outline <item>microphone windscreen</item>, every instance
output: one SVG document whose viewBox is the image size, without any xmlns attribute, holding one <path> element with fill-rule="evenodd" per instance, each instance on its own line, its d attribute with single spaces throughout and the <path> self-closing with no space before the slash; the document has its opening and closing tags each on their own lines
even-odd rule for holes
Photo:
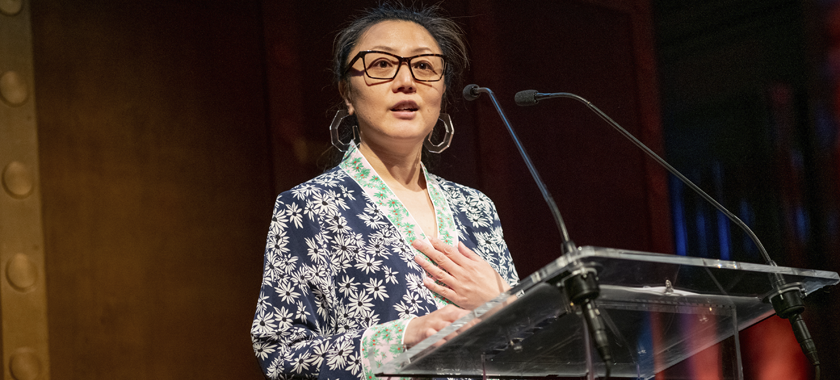
<svg viewBox="0 0 840 380">
<path fill-rule="evenodd" d="M 465 87 L 462 92 L 464 97 L 467 101 L 472 101 L 476 99 L 480 96 L 480 93 L 476 90 L 480 87 L 479 86 L 475 84 L 470 84 Z"/>
<path fill-rule="evenodd" d="M 519 92 L 515 94 L 515 103 L 520 106 L 532 106 L 537 104 L 538 102 L 535 97 L 538 91 L 534 90 L 525 90 Z"/>
</svg>

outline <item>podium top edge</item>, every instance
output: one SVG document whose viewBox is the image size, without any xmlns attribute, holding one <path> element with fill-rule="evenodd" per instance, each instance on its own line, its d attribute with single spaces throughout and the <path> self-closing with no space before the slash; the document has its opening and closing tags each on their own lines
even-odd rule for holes
<svg viewBox="0 0 840 380">
<path fill-rule="evenodd" d="M 607 259 L 654 263 L 681 266 L 701 267 L 710 269 L 740 271 L 769 274 L 775 274 L 804 277 L 820 281 L 826 285 L 834 285 L 840 282 L 840 275 L 835 272 L 812 269 L 805 269 L 717 259 L 692 257 L 668 254 L 589 246 L 581 246 L 576 251 L 559 257 L 544 267 L 525 278 L 518 284 L 526 287 L 530 284 L 536 284 L 543 280 L 579 263 L 584 263 Z"/>
</svg>

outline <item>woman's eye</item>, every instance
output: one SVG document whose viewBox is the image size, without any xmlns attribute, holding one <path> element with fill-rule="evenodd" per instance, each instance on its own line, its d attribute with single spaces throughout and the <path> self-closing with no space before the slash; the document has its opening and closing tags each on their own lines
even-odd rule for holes
<svg viewBox="0 0 840 380">
<path fill-rule="evenodd" d="M 433 71 L 434 69 L 432 65 L 428 62 L 424 62 L 423 61 L 419 62 L 415 62 L 413 66 L 415 70 L 426 70 Z"/>
<path fill-rule="evenodd" d="M 370 67 L 380 69 L 389 68 L 393 66 L 391 62 L 387 60 L 383 59 L 381 59 L 373 62 Z"/>
</svg>

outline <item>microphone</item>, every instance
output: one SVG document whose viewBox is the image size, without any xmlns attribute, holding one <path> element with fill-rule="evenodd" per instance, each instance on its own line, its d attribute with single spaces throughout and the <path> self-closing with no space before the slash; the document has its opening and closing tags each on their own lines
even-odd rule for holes
<svg viewBox="0 0 840 380">
<path fill-rule="evenodd" d="M 517 105 L 522 106 L 534 106 L 542 99 L 559 98 L 557 97 L 571 98 L 583 103 L 615 129 L 685 184 L 704 199 L 711 204 L 746 233 L 758 248 L 762 257 L 767 264 L 773 266 L 778 266 L 771 258 L 763 245 L 753 231 L 740 219 L 686 177 L 612 119 L 586 99 L 571 93 L 540 93 L 535 90 L 525 90 L 517 93 L 514 98 Z M 775 292 L 768 298 L 777 314 L 781 317 L 789 320 L 802 350 L 811 363 L 815 370 L 815 378 L 820 379 L 820 364 L 815 346 L 806 325 L 800 315 L 804 310 L 804 304 L 802 300 L 802 291 L 798 286 L 786 283 L 780 274 L 775 273 L 771 281 L 774 285 Z"/>
<path fill-rule="evenodd" d="M 600 289 L 597 280 L 597 272 L 594 268 L 581 266 L 565 278 L 551 279 L 557 281 L 553 285 L 562 287 L 567 298 L 573 304 L 580 305 L 583 317 L 598 353 L 605 364 L 605 378 L 609 379 L 613 360 L 606 331 L 606 325 L 597 307 L 592 301 L 598 297 Z M 506 127 L 542 194 L 561 233 L 561 249 L 563 254 L 574 252 L 578 249 L 575 244 L 570 238 L 564 222 L 558 208 L 517 136 L 497 100 L 492 90 L 471 83 L 464 88 L 463 95 L 466 100 L 471 101 L 476 99 L 483 93 L 487 93 Z"/>
<path fill-rule="evenodd" d="M 515 101 L 517 105 L 522 106 L 532 106 L 537 104 L 538 102 L 535 95 L 539 93 L 535 90 L 525 90 L 519 92 L 515 94 Z"/>
<path fill-rule="evenodd" d="M 480 92 L 478 92 L 479 86 L 474 84 L 470 84 L 465 87 L 462 92 L 464 97 L 467 101 L 472 101 L 476 99 L 480 96 Z"/>
</svg>

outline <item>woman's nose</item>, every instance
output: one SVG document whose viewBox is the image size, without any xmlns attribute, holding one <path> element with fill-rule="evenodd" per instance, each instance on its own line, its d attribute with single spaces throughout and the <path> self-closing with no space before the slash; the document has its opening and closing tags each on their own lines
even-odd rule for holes
<svg viewBox="0 0 840 380">
<path fill-rule="evenodd" d="M 406 62 L 401 62 L 396 75 L 392 83 L 396 91 L 401 91 L 414 90 L 415 82 L 408 63 Z M 404 63 L 405 67 L 402 67 Z"/>
</svg>

